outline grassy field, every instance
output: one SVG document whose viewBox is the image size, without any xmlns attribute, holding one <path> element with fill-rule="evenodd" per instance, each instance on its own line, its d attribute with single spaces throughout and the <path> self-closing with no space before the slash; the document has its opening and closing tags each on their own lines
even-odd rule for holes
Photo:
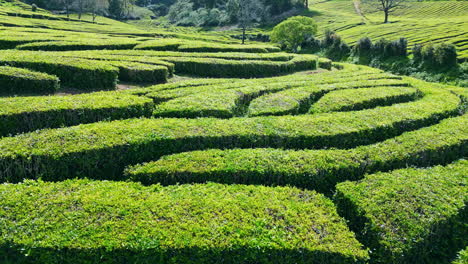
<svg viewBox="0 0 468 264">
<path fill-rule="evenodd" d="M 410 48 L 417 43 L 422 44 L 447 42 L 455 44 L 457 46 L 460 59 L 464 60 L 468 59 L 468 2 L 464 1 L 426 1 L 422 2 L 410 1 L 405 3 L 405 7 L 397 10 L 390 15 L 390 23 L 386 24 L 383 23 L 383 12 L 379 12 L 367 5 L 363 4 L 359 4 L 362 16 L 356 12 L 356 8 L 353 1 L 341 0 L 333 0 L 329 1 L 317 1 L 311 2 L 309 7 L 311 16 L 316 19 L 322 29 L 327 28 L 334 30 L 340 34 L 349 44 L 353 45 L 356 41 L 362 37 L 367 36 L 374 40 L 381 38 L 396 39 L 400 37 L 404 37 L 408 39 Z"/>
<path fill-rule="evenodd" d="M 0 263 L 80 264 L 103 263 L 296 263 L 463 263 L 468 245 L 468 162 L 468 140 L 467 89 L 398 76 L 367 66 L 338 63 L 312 55 L 284 53 L 269 43 L 239 44 L 239 40 L 214 33 L 195 33 L 191 30 L 174 32 L 164 29 L 144 30 L 140 27 L 99 17 L 96 23 L 55 15 L 44 10 L 32 13 L 28 5 L 2 1 L 0 7 L 0 225 Z M 360 19 L 346 9 L 348 2 L 325 2 L 315 6 L 339 3 L 342 8 L 326 12 L 342 12 L 356 21 Z"/>
</svg>

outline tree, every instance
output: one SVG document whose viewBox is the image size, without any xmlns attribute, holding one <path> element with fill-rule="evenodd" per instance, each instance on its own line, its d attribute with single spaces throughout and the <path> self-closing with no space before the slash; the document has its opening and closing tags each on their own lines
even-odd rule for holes
<svg viewBox="0 0 468 264">
<path fill-rule="evenodd" d="M 109 5 L 108 0 L 88 0 L 87 5 L 87 9 L 90 10 L 90 11 L 92 15 L 92 21 L 95 22 L 97 15 L 102 11 L 107 10 Z"/>
<path fill-rule="evenodd" d="M 388 20 L 389 14 L 399 8 L 403 8 L 403 3 L 407 1 L 408 0 L 368 0 L 364 1 L 366 2 L 372 6 L 374 6 L 377 10 L 385 12 L 384 13 L 384 23 L 388 23 Z"/>
<path fill-rule="evenodd" d="M 81 20 L 82 14 L 84 10 L 85 0 L 75 0 L 77 1 L 78 9 L 78 19 Z"/>
<path fill-rule="evenodd" d="M 317 33 L 317 25 L 313 19 L 308 17 L 300 16 L 296 16 L 288 19 L 275 26 L 272 32 L 271 36 L 271 40 L 284 46 L 288 49 L 296 52 L 303 42 L 312 37 Z"/>
<path fill-rule="evenodd" d="M 245 44 L 246 34 L 246 30 L 255 22 L 261 22 L 265 16 L 268 12 L 268 8 L 260 1 L 256 0 L 229 0 L 227 4 L 228 13 L 230 13 L 232 18 L 237 21 L 239 25 L 242 30 L 242 44 Z"/>
</svg>

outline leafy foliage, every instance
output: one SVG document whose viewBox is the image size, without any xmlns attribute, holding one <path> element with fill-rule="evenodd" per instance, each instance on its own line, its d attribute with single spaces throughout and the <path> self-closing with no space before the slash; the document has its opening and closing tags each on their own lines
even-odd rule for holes
<svg viewBox="0 0 468 264">
<path fill-rule="evenodd" d="M 313 19 L 307 17 L 299 16 L 291 17 L 277 25 L 273 30 L 271 36 L 271 40 L 284 46 L 289 50 L 297 51 L 300 46 L 306 39 L 314 36 L 317 32 L 317 25 Z"/>
</svg>

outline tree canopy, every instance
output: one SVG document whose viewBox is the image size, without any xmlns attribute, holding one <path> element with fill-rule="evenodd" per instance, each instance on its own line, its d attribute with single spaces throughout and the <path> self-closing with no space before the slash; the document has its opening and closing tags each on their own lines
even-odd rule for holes
<svg viewBox="0 0 468 264">
<path fill-rule="evenodd" d="M 307 38 L 312 38 L 317 32 L 317 25 L 313 19 L 308 17 L 300 16 L 296 16 L 287 19 L 276 26 L 274 28 L 271 35 L 271 40 L 284 46 L 289 50 L 296 51 Z"/>
</svg>

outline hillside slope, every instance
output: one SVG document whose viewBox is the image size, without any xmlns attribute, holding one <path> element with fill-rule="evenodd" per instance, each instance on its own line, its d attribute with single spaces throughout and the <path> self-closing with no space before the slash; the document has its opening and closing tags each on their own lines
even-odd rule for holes
<svg viewBox="0 0 468 264">
<path fill-rule="evenodd" d="M 468 1 L 434 1 L 422 2 L 410 1 L 405 3 L 405 7 L 397 10 L 390 15 L 390 23 L 386 24 L 383 23 L 383 13 L 373 10 L 368 6 L 359 4 L 362 16 L 357 12 L 353 1 L 349 0 L 332 0 L 328 1 L 311 2 L 310 5 L 311 16 L 318 21 L 321 28 L 327 28 L 337 31 L 351 46 L 362 37 L 367 36 L 374 40 L 381 38 L 394 39 L 401 37 L 406 37 L 409 41 L 409 48 L 417 43 L 421 44 L 447 42 L 455 44 L 458 48 L 459 58 L 464 60 L 468 59 Z"/>
</svg>

